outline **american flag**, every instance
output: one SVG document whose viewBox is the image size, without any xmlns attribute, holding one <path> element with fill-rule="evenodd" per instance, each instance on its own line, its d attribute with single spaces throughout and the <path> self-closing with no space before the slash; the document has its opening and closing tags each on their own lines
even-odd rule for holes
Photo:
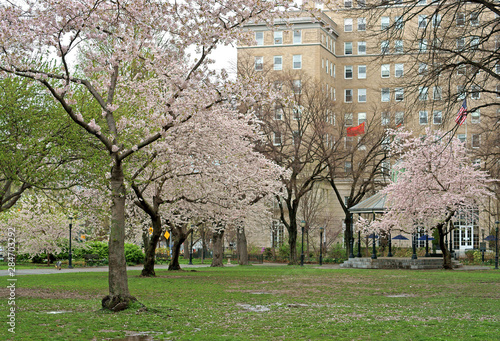
<svg viewBox="0 0 500 341">
<path fill-rule="evenodd" d="M 462 125 L 465 121 L 467 116 L 467 105 L 466 100 L 465 98 L 459 110 L 456 118 L 455 121 L 458 125 Z"/>
</svg>

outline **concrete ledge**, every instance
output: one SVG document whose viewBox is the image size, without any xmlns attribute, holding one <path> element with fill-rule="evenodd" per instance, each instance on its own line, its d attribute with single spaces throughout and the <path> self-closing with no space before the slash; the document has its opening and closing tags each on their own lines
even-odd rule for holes
<svg viewBox="0 0 500 341">
<path fill-rule="evenodd" d="M 443 262 L 442 258 L 426 258 L 422 257 L 417 259 L 405 258 L 382 257 L 377 259 L 365 258 L 351 258 L 343 263 L 340 267 L 347 268 L 381 269 L 410 269 L 414 270 L 427 269 L 439 269 L 443 268 Z M 454 268 L 462 267 L 462 264 L 452 259 L 452 264 Z"/>
</svg>

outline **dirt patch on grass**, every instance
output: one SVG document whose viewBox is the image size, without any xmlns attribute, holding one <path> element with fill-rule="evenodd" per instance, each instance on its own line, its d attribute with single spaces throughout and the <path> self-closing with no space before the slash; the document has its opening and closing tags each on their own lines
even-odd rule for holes
<svg viewBox="0 0 500 341">
<path fill-rule="evenodd" d="M 101 294 L 88 294 L 72 291 L 55 291 L 47 289 L 19 288 L 18 286 L 16 289 L 16 297 L 29 297 L 33 298 L 56 299 L 92 299 L 101 298 Z M 0 297 L 7 297 L 10 293 L 9 288 L 0 288 Z"/>
</svg>

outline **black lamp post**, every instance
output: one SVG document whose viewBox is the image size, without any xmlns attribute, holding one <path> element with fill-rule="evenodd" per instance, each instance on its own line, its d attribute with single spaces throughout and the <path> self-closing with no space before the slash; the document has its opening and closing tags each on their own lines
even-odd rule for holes
<svg viewBox="0 0 500 341">
<path fill-rule="evenodd" d="M 371 258 L 373 259 L 377 259 L 376 248 L 375 244 L 376 240 L 376 236 L 374 232 L 372 234 L 373 241 L 372 244 L 372 254 Z"/>
<path fill-rule="evenodd" d="M 416 248 L 416 233 L 413 233 L 412 238 L 412 249 L 413 253 L 412 254 L 412 258 L 410 259 L 417 259 Z"/>
<path fill-rule="evenodd" d="M 323 241 L 323 235 L 324 227 L 320 227 L 320 250 L 319 261 L 319 265 L 322 266 L 322 257 Z"/>
<path fill-rule="evenodd" d="M 191 233 L 190 239 L 191 237 L 190 243 L 189 260 L 189 265 L 193 265 L 192 261 L 193 255 L 193 236 L 194 230 L 192 230 Z"/>
<path fill-rule="evenodd" d="M 428 240 L 429 242 L 428 234 L 426 234 L 426 252 L 425 257 L 430 257 L 429 251 L 429 247 Z"/>
<path fill-rule="evenodd" d="M 495 259 L 495 269 L 499 269 L 499 248 L 498 237 L 499 227 L 500 221 L 496 221 L 495 224 L 496 224 L 495 241 L 496 246 Z"/>
<path fill-rule="evenodd" d="M 393 257 L 392 252 L 392 241 L 390 231 L 388 234 L 388 253 L 387 257 Z"/>
<path fill-rule="evenodd" d="M 301 264 L 299 265 L 303 266 L 304 264 L 304 231 L 306 223 L 303 219 L 301 222 L 301 225 L 302 238 L 301 253 Z"/>
<path fill-rule="evenodd" d="M 362 232 L 358 231 L 358 251 L 356 257 L 360 258 L 362 257 L 361 252 L 361 233 Z"/>
<path fill-rule="evenodd" d="M 69 216 L 69 251 L 68 258 L 69 262 L 68 264 L 68 268 L 71 269 L 73 268 L 72 263 L 72 249 L 71 245 L 72 233 L 72 223 L 73 217 L 71 216 Z"/>
</svg>

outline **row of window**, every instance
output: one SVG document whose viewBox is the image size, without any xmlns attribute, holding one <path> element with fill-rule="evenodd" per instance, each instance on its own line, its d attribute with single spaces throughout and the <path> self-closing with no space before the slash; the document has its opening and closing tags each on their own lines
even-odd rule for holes
<svg viewBox="0 0 500 341">
<path fill-rule="evenodd" d="M 273 34 L 273 44 L 276 45 L 282 45 L 283 43 L 283 31 L 274 31 Z M 301 44 L 302 42 L 302 31 L 300 30 L 293 30 L 293 39 L 292 37 L 293 44 Z M 264 44 L 264 31 L 256 31 L 255 33 L 255 37 L 256 45 L 259 46 L 263 46 Z"/>
<path fill-rule="evenodd" d="M 262 71 L 264 67 L 264 57 L 262 56 L 256 56 L 254 60 L 254 67 L 256 71 Z M 302 55 L 293 55 L 292 58 L 292 68 L 295 69 L 301 69 L 302 67 Z M 273 59 L 273 66 L 274 70 L 282 70 L 283 66 L 283 60 L 282 56 L 274 56 Z"/>
</svg>

